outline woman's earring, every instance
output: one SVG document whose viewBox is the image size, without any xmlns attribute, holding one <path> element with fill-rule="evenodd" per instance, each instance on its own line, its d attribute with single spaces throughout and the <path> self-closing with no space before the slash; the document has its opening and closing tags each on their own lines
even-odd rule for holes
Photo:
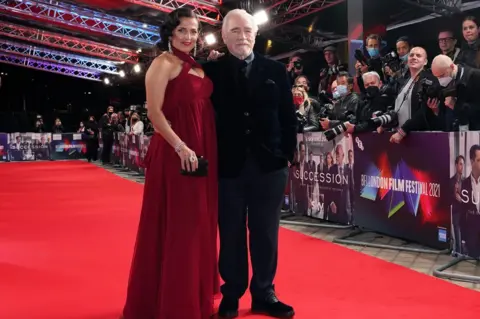
<svg viewBox="0 0 480 319">
<path fill-rule="evenodd" d="M 173 53 L 172 46 L 171 47 L 171 43 L 169 40 L 168 45 L 168 47 L 169 53 Z"/>
<path fill-rule="evenodd" d="M 195 44 L 193 53 L 193 57 L 196 57 L 197 53 L 197 44 Z"/>
</svg>

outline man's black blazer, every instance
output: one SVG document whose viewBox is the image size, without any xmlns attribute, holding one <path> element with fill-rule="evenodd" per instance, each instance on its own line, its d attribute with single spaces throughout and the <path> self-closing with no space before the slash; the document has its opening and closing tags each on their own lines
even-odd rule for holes
<svg viewBox="0 0 480 319">
<path fill-rule="evenodd" d="M 243 168 L 248 153 L 252 153 L 258 161 L 263 172 L 270 172 L 286 167 L 288 161 L 292 161 L 296 146 L 297 120 L 287 73 L 285 66 L 278 62 L 265 58 L 259 54 L 255 54 L 246 82 L 239 80 L 239 60 L 229 54 L 216 61 L 207 62 L 203 66 L 206 75 L 212 80 L 214 89 L 211 97 L 216 114 L 216 125 L 218 140 L 219 177 L 237 177 Z"/>
</svg>

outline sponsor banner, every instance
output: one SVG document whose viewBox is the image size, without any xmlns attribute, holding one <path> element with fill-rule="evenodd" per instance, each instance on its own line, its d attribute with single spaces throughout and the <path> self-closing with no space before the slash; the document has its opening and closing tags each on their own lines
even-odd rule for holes
<svg viewBox="0 0 480 319">
<path fill-rule="evenodd" d="M 8 156 L 9 144 L 9 134 L 5 133 L 0 133 L 0 162 L 9 160 Z"/>
<path fill-rule="evenodd" d="M 451 230 L 453 241 L 453 249 L 454 253 L 471 257 L 476 259 L 480 258 L 480 132 L 474 131 L 462 132 L 450 133 L 449 140 L 450 148 L 449 173 L 449 187 L 444 193 L 448 199 L 451 217 Z"/>
<path fill-rule="evenodd" d="M 291 188 L 294 195 L 295 214 L 307 216 L 345 224 L 352 224 L 354 216 L 355 187 L 353 177 L 353 146 L 352 139 L 348 136 L 338 136 L 335 140 L 327 141 L 323 133 L 319 132 L 305 133 L 298 144 L 298 158 L 295 164 L 291 169 Z"/>
<path fill-rule="evenodd" d="M 84 158 L 86 153 L 86 142 L 83 134 L 79 133 L 63 133 L 61 134 L 52 134 L 50 146 L 51 146 L 51 158 L 55 160 L 62 160 L 77 159 Z"/>
<path fill-rule="evenodd" d="M 450 167 L 449 157 L 444 155 L 449 153 L 449 133 L 412 133 L 406 140 L 399 144 L 393 144 L 389 141 L 391 134 L 367 134 L 355 136 L 354 147 L 355 158 L 353 166 L 355 184 L 357 189 L 355 201 L 355 225 L 392 236 L 414 241 L 441 249 L 449 247 L 450 229 L 450 218 L 451 192 L 449 192 L 449 177 L 447 173 Z"/>
<path fill-rule="evenodd" d="M 9 138 L 8 157 L 10 161 L 30 161 L 41 160 L 45 160 L 50 159 L 50 147 L 51 133 L 10 133 Z"/>
</svg>

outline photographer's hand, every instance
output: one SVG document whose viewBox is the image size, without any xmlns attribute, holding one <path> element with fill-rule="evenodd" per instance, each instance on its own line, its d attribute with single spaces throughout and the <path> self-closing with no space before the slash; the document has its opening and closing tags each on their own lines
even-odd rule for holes
<svg viewBox="0 0 480 319">
<path fill-rule="evenodd" d="M 320 119 L 320 123 L 321 127 L 325 130 L 328 130 L 329 128 L 329 120 L 325 118 L 321 118 L 323 119 Z"/>
<path fill-rule="evenodd" d="M 344 123 L 344 125 L 345 125 L 347 129 L 346 132 L 351 134 L 354 133 L 355 125 L 347 121 L 347 122 Z"/>
<path fill-rule="evenodd" d="M 399 144 L 402 141 L 403 137 L 400 133 L 396 132 L 398 133 L 393 134 L 390 139 L 390 142 L 393 143 Z"/>
<path fill-rule="evenodd" d="M 434 98 L 429 98 L 427 101 L 427 106 L 436 114 L 434 115 L 438 115 L 439 111 L 439 107 L 440 101 L 438 99 Z"/>
<path fill-rule="evenodd" d="M 456 98 L 452 97 L 446 97 L 445 100 L 444 105 L 453 110 L 455 106 L 456 100 Z"/>
</svg>

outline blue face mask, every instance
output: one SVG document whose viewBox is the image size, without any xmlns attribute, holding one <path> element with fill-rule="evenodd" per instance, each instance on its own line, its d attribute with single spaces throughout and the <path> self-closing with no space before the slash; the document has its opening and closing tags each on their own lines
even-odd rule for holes
<svg viewBox="0 0 480 319">
<path fill-rule="evenodd" d="M 367 48 L 367 51 L 369 55 L 371 58 L 375 58 L 375 57 L 379 56 L 379 49 L 375 48 Z"/>
<path fill-rule="evenodd" d="M 404 62 L 407 62 L 408 60 L 408 54 L 404 54 L 406 55 L 400 56 L 400 60 Z"/>
<path fill-rule="evenodd" d="M 343 85 L 338 85 L 332 95 L 334 99 L 339 99 L 339 98 L 344 96 L 348 94 L 347 86 Z"/>
</svg>

